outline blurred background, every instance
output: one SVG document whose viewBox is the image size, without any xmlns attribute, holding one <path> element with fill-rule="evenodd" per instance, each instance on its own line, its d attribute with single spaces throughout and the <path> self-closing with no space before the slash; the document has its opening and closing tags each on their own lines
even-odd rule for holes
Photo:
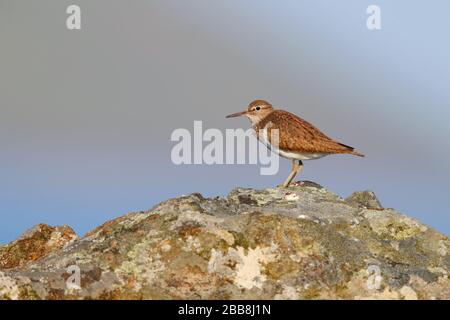
<svg viewBox="0 0 450 320">
<path fill-rule="evenodd" d="M 204 128 L 249 128 L 247 119 L 224 119 L 225 115 L 244 109 L 252 99 L 265 99 L 308 120 L 332 137 L 365 153 L 367 157 L 335 156 L 307 162 L 300 178 L 315 181 L 344 197 L 357 190 L 372 189 L 385 207 L 392 207 L 450 235 L 450 125 L 450 45 L 448 41 L 450 2 L 445 0 L 426 1 L 348 0 L 338 4 L 331 0 L 300 1 L 230 0 L 212 1 L 202 0 L 140 0 L 128 1 L 106 0 L 40 1 L 0 0 L 0 242 L 8 242 L 36 223 L 68 224 L 81 234 L 108 220 L 130 211 L 147 209 L 167 198 L 199 191 L 206 196 L 225 195 L 236 186 L 263 188 L 280 184 L 290 172 L 290 161 L 282 159 L 280 172 L 274 176 L 260 176 L 258 165 L 173 165 L 170 158 L 172 131 L 177 128 L 192 129 L 194 120 L 203 120 Z M 71 4 L 80 5 L 82 12 L 82 29 L 73 31 L 66 29 L 66 7 Z M 371 3 L 381 7 L 382 30 L 372 32 L 366 28 L 366 9 Z"/>
</svg>

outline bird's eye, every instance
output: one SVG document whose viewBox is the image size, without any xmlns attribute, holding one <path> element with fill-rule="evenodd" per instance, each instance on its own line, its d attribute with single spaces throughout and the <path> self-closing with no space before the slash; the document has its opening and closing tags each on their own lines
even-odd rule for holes
<svg viewBox="0 0 450 320">
<path fill-rule="evenodd" d="M 259 105 L 257 108 L 256 106 L 256 110 L 259 111 L 260 109 Z"/>
</svg>

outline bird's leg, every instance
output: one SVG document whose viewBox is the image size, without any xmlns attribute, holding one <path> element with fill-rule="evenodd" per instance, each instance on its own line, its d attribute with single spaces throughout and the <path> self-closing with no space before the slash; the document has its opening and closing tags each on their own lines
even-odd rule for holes
<svg viewBox="0 0 450 320">
<path fill-rule="evenodd" d="M 283 189 L 284 188 L 288 187 L 291 182 L 295 176 L 296 175 L 297 167 L 297 163 L 295 159 L 293 159 L 292 162 L 293 164 L 291 172 L 285 181 L 282 185 Z"/>
<path fill-rule="evenodd" d="M 285 181 L 282 185 L 283 189 L 284 188 L 288 187 L 291 182 L 297 174 L 298 172 L 298 165 L 295 159 L 292 160 L 293 165 L 291 173 L 289 175 Z"/>
<path fill-rule="evenodd" d="M 289 186 L 292 181 L 298 174 L 301 170 L 303 166 L 303 164 L 301 160 L 298 160 L 298 165 L 296 161 L 297 160 L 293 160 L 293 166 L 292 170 L 290 174 L 282 186 L 283 187 L 285 188 Z"/>
<path fill-rule="evenodd" d="M 298 164 L 296 173 L 294 177 L 293 178 L 294 180 L 295 176 L 297 176 L 299 174 L 303 167 L 303 162 L 300 160 L 298 160 Z"/>
</svg>

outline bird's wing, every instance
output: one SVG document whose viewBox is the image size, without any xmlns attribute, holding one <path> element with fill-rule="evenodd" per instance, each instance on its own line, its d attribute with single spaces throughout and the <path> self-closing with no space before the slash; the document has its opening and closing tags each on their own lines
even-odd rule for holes
<svg viewBox="0 0 450 320">
<path fill-rule="evenodd" d="M 264 119 L 264 124 L 269 128 L 268 137 L 271 142 L 271 130 L 278 129 L 279 139 L 279 148 L 284 150 L 305 153 L 353 153 L 353 148 L 340 143 L 328 137 L 313 125 L 291 113 L 281 110 L 276 110 Z"/>
</svg>

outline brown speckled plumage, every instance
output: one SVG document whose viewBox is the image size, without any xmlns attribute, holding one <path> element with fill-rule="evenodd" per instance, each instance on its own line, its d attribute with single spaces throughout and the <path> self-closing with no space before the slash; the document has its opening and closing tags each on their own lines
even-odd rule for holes
<svg viewBox="0 0 450 320">
<path fill-rule="evenodd" d="M 268 130 L 268 137 L 270 142 L 271 134 L 271 130 L 277 129 L 279 134 L 279 147 L 281 150 L 305 153 L 318 153 L 341 154 L 352 154 L 362 156 L 362 154 L 355 152 L 353 148 L 338 142 L 328 137 L 318 129 L 311 124 L 293 114 L 283 110 L 274 110 L 258 122 L 253 127 L 257 134 L 267 126 Z"/>
</svg>

